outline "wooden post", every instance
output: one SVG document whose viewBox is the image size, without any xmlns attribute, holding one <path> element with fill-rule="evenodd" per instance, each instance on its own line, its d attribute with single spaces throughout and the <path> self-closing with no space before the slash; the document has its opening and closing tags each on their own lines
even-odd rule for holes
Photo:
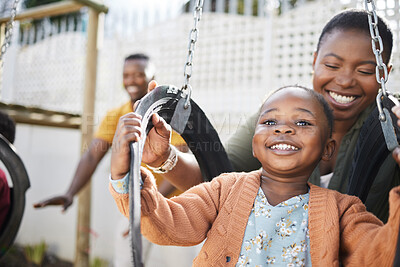
<svg viewBox="0 0 400 267">
<path fill-rule="evenodd" d="M 88 30 L 87 45 L 86 68 L 85 82 L 84 101 L 82 118 L 81 139 L 81 152 L 86 151 L 92 139 L 94 124 L 94 112 L 95 94 L 97 71 L 97 42 L 98 24 L 99 12 L 89 7 L 89 15 Z M 90 237 L 90 225 L 91 203 L 91 181 L 82 190 L 79 194 L 77 228 L 76 236 L 75 267 L 89 267 Z"/>
<path fill-rule="evenodd" d="M 84 6 L 88 7 L 89 11 L 89 18 L 87 38 L 87 52 L 86 61 L 85 84 L 84 99 L 81 129 L 81 153 L 86 151 L 91 141 L 93 135 L 94 121 L 94 112 L 95 94 L 97 71 L 97 41 L 99 14 L 108 12 L 108 8 L 102 4 L 100 4 L 95 0 L 66 0 L 33 8 L 23 11 L 16 15 L 15 20 L 33 19 L 37 19 L 50 16 L 59 15 L 80 10 Z M 90 233 L 91 188 L 90 181 L 81 191 L 79 194 L 75 257 L 75 267 L 88 267 L 89 263 L 90 241 L 89 243 Z M 0 31 L 0 38 L 4 38 L 4 24 L 9 21 L 11 17 L 0 17 Z M 32 121 L 31 118 L 27 121 Z"/>
</svg>

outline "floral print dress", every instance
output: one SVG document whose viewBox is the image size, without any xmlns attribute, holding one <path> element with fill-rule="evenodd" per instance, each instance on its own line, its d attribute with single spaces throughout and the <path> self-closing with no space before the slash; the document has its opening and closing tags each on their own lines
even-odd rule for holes
<svg viewBox="0 0 400 267">
<path fill-rule="evenodd" d="M 269 265 L 294 267 L 295 266 L 311 266 L 311 260 L 309 250 L 310 246 L 308 228 L 308 207 L 309 193 L 293 197 L 275 206 L 269 204 L 261 188 L 260 187 L 249 217 L 244 236 L 239 259 L 236 265 L 237 267 L 246 266 L 269 266 Z"/>
</svg>

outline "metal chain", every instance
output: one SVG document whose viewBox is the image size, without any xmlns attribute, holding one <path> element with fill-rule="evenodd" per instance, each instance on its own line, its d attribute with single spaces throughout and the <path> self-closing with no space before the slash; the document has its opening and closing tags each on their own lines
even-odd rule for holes
<svg viewBox="0 0 400 267">
<path fill-rule="evenodd" d="M 14 3 L 11 12 L 10 20 L 7 23 L 5 29 L 5 33 L 4 42 L 1 47 L 0 52 L 0 61 L 2 62 L 3 57 L 8 47 L 10 46 L 13 32 L 14 20 L 17 12 L 17 8 L 19 0 L 14 0 Z"/>
<path fill-rule="evenodd" d="M 187 94 L 186 102 L 184 107 L 187 108 L 190 104 L 190 100 L 191 96 L 192 88 L 189 83 L 189 79 L 191 78 L 192 74 L 193 59 L 195 47 L 198 37 L 198 22 L 200 21 L 202 13 L 203 8 L 204 0 L 196 0 L 196 3 L 193 14 L 194 21 L 194 25 L 189 34 L 189 38 L 188 53 L 185 65 L 184 66 L 184 84 L 182 88 L 182 89 L 186 90 Z"/>
<path fill-rule="evenodd" d="M 381 86 L 383 96 L 387 96 L 386 87 L 386 83 L 388 79 L 388 72 L 386 64 L 383 62 L 382 55 L 384 48 L 382 39 L 379 33 L 378 26 L 378 17 L 376 11 L 374 0 L 365 0 L 365 8 L 368 13 L 369 28 L 372 40 L 372 49 L 376 59 L 377 64 L 376 69 L 376 80 Z"/>
<path fill-rule="evenodd" d="M 399 145 L 397 139 L 397 137 L 392 124 L 392 120 L 390 116 L 389 111 L 384 107 L 382 101 L 384 97 L 392 101 L 396 106 L 400 106 L 400 104 L 398 100 L 386 90 L 386 83 L 388 79 L 388 72 L 387 67 L 382 58 L 383 49 L 383 44 L 382 39 L 379 34 L 378 25 L 378 17 L 376 11 L 374 0 L 365 0 L 365 8 L 368 14 L 369 27 L 372 40 L 372 49 L 376 59 L 377 64 L 376 69 L 376 81 L 380 84 L 381 88 L 376 97 L 376 102 L 382 129 L 387 147 L 391 151 Z M 377 44 L 380 46 L 377 48 Z"/>
</svg>

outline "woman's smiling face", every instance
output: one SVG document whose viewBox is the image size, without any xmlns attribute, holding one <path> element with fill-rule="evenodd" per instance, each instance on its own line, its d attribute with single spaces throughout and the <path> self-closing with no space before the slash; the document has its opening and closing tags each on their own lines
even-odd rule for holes
<svg viewBox="0 0 400 267">
<path fill-rule="evenodd" d="M 372 51 L 371 42 L 371 37 L 365 33 L 355 30 L 336 30 L 326 35 L 318 51 L 314 56 L 313 69 L 314 69 L 313 84 L 314 90 L 322 94 L 334 111 L 335 120 L 351 121 L 354 123 L 358 116 L 363 111 L 375 100 L 379 87 L 377 82 L 375 73 L 376 63 L 375 57 Z"/>
</svg>

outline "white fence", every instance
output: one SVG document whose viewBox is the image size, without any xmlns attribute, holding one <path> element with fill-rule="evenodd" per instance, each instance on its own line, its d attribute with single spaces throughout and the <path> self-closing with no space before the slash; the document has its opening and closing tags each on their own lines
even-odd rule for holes
<svg viewBox="0 0 400 267">
<path fill-rule="evenodd" d="M 297 8 L 291 9 L 278 16 L 264 5 L 259 4 L 260 10 L 271 12 L 266 16 L 246 16 L 228 13 L 218 12 L 222 2 L 218 0 L 212 4 L 216 12 L 206 12 L 212 7 L 205 2 L 205 11 L 199 25 L 199 40 L 195 52 L 192 83 L 194 90 L 194 98 L 206 112 L 223 138 L 230 134 L 236 129 L 238 122 L 250 113 L 254 111 L 266 92 L 281 85 L 298 83 L 310 86 L 312 57 L 320 31 L 325 22 L 336 12 L 346 7 L 362 6 L 362 1 L 348 1 L 344 4 L 340 4 L 336 1 L 300 1 Z M 80 113 L 82 109 L 83 76 L 86 39 L 84 32 L 68 30 L 53 35 L 44 26 L 43 31 L 47 33 L 45 40 L 29 45 L 22 43 L 17 47 L 11 48 L 5 59 L 3 85 L 0 93 L 3 101 L 75 113 Z M 110 108 L 118 105 L 127 99 L 122 87 L 121 76 L 123 58 L 130 53 L 139 52 L 148 53 L 153 59 L 157 68 L 157 80 L 161 83 L 173 84 L 180 86 L 183 82 L 183 68 L 187 53 L 188 33 L 193 24 L 192 13 L 177 14 L 160 16 L 158 23 L 153 14 L 144 21 L 153 25 L 138 32 L 139 23 L 129 23 L 136 13 L 111 8 L 105 20 L 106 35 L 100 50 L 99 57 L 96 102 L 96 113 L 99 119 Z M 396 41 L 399 35 L 399 0 L 376 1 L 380 13 L 391 23 Z M 396 91 L 400 84 L 396 66 L 400 64 L 398 48 L 395 41 L 393 60 L 394 68 L 389 80 L 390 91 Z M 75 28 L 85 28 L 86 20 L 84 15 Z M 124 23 L 128 25 L 124 31 L 119 31 Z M 73 28 L 63 25 L 64 30 Z M 236 6 L 232 0 L 229 7 Z M 244 1 L 248 6 L 250 1 Z"/>
<path fill-rule="evenodd" d="M 205 12 L 199 24 L 199 39 L 194 56 L 192 84 L 194 100 L 202 107 L 223 139 L 230 135 L 245 118 L 256 110 L 267 92 L 282 85 L 295 83 L 310 85 L 312 56 L 322 26 L 336 12 L 346 7 L 362 6 L 362 1 L 348 1 L 339 5 L 339 1 L 320 0 L 322 1 L 305 2 L 293 9 L 285 11 L 282 15 L 252 16 L 213 12 Z M 83 76 L 86 39 L 84 33 L 77 31 L 71 32 L 67 31 L 62 34 L 52 36 L 32 45 L 11 46 L 6 55 L 0 100 L 14 103 L 39 106 L 43 108 L 80 113 L 82 108 Z M 186 59 L 189 34 L 193 22 L 192 13 L 169 17 L 140 31 L 128 30 L 113 34 L 106 34 L 99 53 L 96 101 L 96 113 L 99 120 L 109 108 L 119 105 L 128 99 L 122 87 L 122 68 L 123 58 L 130 53 L 145 52 L 151 56 L 157 68 L 157 79 L 160 84 L 174 84 L 178 86 L 183 85 L 183 67 Z M 19 242 L 38 242 L 43 238 L 51 243 L 51 248 L 67 257 L 72 257 L 73 244 L 64 241 L 54 228 L 48 225 L 62 223 L 63 228 L 75 229 L 73 210 L 69 212 L 67 221 L 53 209 L 41 212 L 31 209 L 32 202 L 48 195 L 48 188 L 57 193 L 65 191 L 78 157 L 79 142 L 77 131 L 64 137 L 62 143 L 67 146 L 76 145 L 76 151 L 64 154 L 56 152 L 64 146 L 35 146 L 38 137 L 50 141 L 53 130 L 40 131 L 41 127 L 19 126 L 16 145 L 27 165 L 33 187 L 28 192 L 27 209 L 18 239 Z M 96 188 L 93 192 L 93 230 L 106 238 L 95 241 L 93 253 L 110 259 L 112 255 L 107 238 L 111 238 L 111 226 L 106 226 L 109 221 L 101 220 L 104 201 L 111 201 L 107 191 L 98 188 L 106 185 L 108 162 L 103 161 L 103 165 L 96 173 Z M 395 42 L 393 57 L 393 72 L 390 76 L 388 87 L 392 91 L 399 91 L 400 79 L 398 72 L 400 57 L 398 45 L 400 27 L 399 0 L 381 0 L 376 2 L 380 14 L 389 20 L 394 32 Z M 120 27 L 118 22 L 110 25 L 106 16 L 106 31 Z M 69 163 L 68 169 L 54 163 L 54 159 Z M 46 220 L 46 227 L 36 227 L 41 220 Z"/>
</svg>

